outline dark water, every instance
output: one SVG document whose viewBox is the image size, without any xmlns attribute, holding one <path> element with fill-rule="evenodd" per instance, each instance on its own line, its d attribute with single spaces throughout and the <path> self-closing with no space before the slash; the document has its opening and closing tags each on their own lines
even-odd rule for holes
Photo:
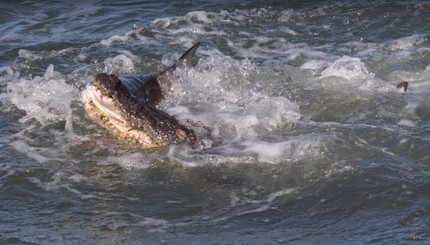
<svg viewBox="0 0 430 245">
<path fill-rule="evenodd" d="M 430 81 L 430 47 L 429 43 L 430 5 L 424 1 L 211 1 L 122 1 L 90 1 L 72 2 L 6 1 L 0 8 L 0 244 L 428 244 L 430 232 Z M 160 107 L 179 119 L 191 121 L 211 131 L 211 137 L 205 140 L 206 148 L 192 149 L 185 145 L 173 145 L 166 149 L 139 149 L 117 140 L 86 118 L 82 107 L 83 91 L 95 72 L 105 72 L 121 74 L 161 71 L 197 41 L 201 42 L 193 69 L 177 71 L 181 78 Z M 395 87 L 402 81 L 409 81 L 409 90 L 405 92 Z"/>
</svg>

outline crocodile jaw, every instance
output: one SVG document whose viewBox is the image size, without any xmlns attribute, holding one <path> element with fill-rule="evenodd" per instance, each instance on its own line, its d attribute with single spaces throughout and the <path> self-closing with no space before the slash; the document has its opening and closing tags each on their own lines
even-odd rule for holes
<svg viewBox="0 0 430 245">
<path fill-rule="evenodd" d="M 125 121 L 119 112 L 115 107 L 114 103 L 112 99 L 106 96 L 103 96 L 99 90 L 94 86 L 87 86 L 86 90 L 83 91 L 85 100 L 90 101 L 92 101 L 94 105 L 102 111 L 107 117 L 111 117 L 119 121 L 123 122 Z"/>
<path fill-rule="evenodd" d="M 145 148 L 154 147 L 160 146 L 152 140 L 147 134 L 140 130 L 136 130 L 127 125 L 127 124 L 123 118 L 115 107 L 112 99 L 102 95 L 94 86 L 89 86 L 83 91 L 84 105 L 84 109 L 87 115 L 93 122 L 106 129 L 118 138 L 134 144 L 138 144 Z"/>
</svg>

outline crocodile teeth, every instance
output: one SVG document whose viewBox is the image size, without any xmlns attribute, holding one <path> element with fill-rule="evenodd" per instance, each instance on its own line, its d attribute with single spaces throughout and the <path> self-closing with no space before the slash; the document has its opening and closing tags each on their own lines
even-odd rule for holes
<svg viewBox="0 0 430 245">
<path fill-rule="evenodd" d="M 110 117 L 112 117 L 122 122 L 126 122 L 125 121 L 116 108 L 114 103 L 112 99 L 108 97 L 102 95 L 100 91 L 95 88 L 97 87 L 89 85 L 91 86 L 87 86 L 86 91 L 83 92 L 86 93 L 86 97 L 94 103 L 94 105 Z"/>
</svg>

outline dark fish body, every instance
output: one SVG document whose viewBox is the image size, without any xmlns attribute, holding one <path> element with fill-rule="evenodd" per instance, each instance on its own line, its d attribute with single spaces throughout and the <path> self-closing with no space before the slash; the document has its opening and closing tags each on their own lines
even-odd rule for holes
<svg viewBox="0 0 430 245">
<path fill-rule="evenodd" d="M 143 100 L 152 105 L 157 105 L 164 98 L 162 90 L 159 81 L 157 72 L 150 74 L 136 74 L 122 75 L 118 77 L 122 82 L 125 85 L 132 95 Z"/>
</svg>

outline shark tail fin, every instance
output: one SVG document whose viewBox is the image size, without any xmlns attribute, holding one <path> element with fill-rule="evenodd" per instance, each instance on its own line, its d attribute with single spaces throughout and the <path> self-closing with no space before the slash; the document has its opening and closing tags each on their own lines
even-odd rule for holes
<svg viewBox="0 0 430 245">
<path fill-rule="evenodd" d="M 177 67 L 178 68 L 183 68 L 191 65 L 191 62 L 194 55 L 196 51 L 200 44 L 198 41 L 196 44 L 195 44 L 184 53 L 173 65 L 167 68 L 157 76 L 157 80 L 160 84 L 163 83 L 168 85 L 166 86 L 171 86 L 172 82 L 178 79 L 177 75 L 173 74 Z"/>
<path fill-rule="evenodd" d="M 181 68 L 186 67 L 191 65 L 191 62 L 196 51 L 200 44 L 198 41 L 196 44 L 195 44 L 184 53 L 172 66 L 168 67 L 162 72 L 159 74 L 163 77 L 165 77 L 171 80 L 173 80 L 174 76 L 173 73 L 176 69 L 177 68 Z"/>
<path fill-rule="evenodd" d="M 185 66 L 190 66 L 191 64 L 192 59 L 196 51 L 200 44 L 200 42 L 198 42 L 195 44 L 184 53 L 177 61 L 175 65 L 178 67 Z"/>
</svg>

